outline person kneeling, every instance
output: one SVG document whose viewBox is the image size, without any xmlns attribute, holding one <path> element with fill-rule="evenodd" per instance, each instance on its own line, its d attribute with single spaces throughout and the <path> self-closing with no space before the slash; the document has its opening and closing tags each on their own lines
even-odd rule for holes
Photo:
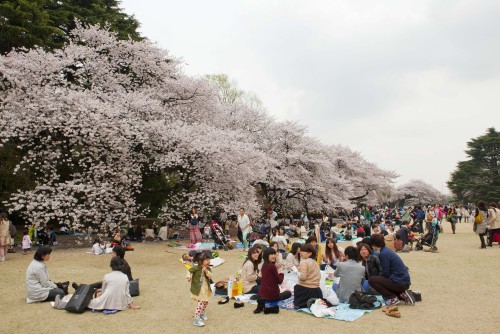
<svg viewBox="0 0 500 334">
<path fill-rule="evenodd" d="M 411 285 L 410 276 L 407 268 L 399 256 L 385 246 L 385 241 L 383 235 L 377 234 L 371 237 L 373 249 L 380 251 L 379 258 L 382 269 L 381 276 L 369 276 L 369 285 L 381 294 L 385 301 L 384 302 L 385 306 L 390 306 L 397 305 L 400 301 L 400 299 L 404 300 L 405 304 L 414 305 L 415 300 L 412 293 L 408 291 Z"/>
<path fill-rule="evenodd" d="M 264 250 L 263 255 L 264 263 L 261 270 L 262 277 L 259 292 L 260 297 L 257 301 L 258 305 L 256 310 L 254 310 L 255 315 L 264 311 L 265 314 L 274 313 L 279 313 L 279 308 L 277 305 L 265 309 L 265 302 L 275 302 L 287 299 L 291 297 L 291 291 L 285 291 L 280 294 L 279 284 L 282 284 L 284 276 L 282 269 L 278 270 L 275 264 L 277 252 L 272 246 Z"/>
</svg>

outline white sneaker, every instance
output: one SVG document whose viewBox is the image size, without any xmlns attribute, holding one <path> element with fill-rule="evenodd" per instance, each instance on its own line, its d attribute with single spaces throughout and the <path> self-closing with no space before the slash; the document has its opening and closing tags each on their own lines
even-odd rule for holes
<svg viewBox="0 0 500 334">
<path fill-rule="evenodd" d="M 62 303 L 60 295 L 56 295 L 54 302 L 54 304 L 53 308 L 56 309 L 63 309 L 61 304 Z"/>
<path fill-rule="evenodd" d="M 194 321 L 194 326 L 201 327 L 205 326 L 205 324 L 202 320 L 201 318 L 196 318 Z"/>
<path fill-rule="evenodd" d="M 202 321 L 207 321 L 208 319 L 208 317 L 204 314 L 203 313 L 200 317 Z"/>
</svg>

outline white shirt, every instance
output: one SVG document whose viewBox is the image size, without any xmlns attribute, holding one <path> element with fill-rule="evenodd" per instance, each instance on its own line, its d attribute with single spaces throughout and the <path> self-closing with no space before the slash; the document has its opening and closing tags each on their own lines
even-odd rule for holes
<svg viewBox="0 0 500 334">
<path fill-rule="evenodd" d="M 272 211 L 271 215 L 270 216 L 270 221 L 269 219 L 271 227 L 271 228 L 275 228 L 278 224 L 276 220 L 277 214 L 276 212 Z"/>
<path fill-rule="evenodd" d="M 278 236 L 273 236 L 272 240 L 273 242 L 277 242 L 278 246 L 279 250 L 280 249 L 286 250 L 287 241 L 285 237 L 281 235 L 276 235 Z"/>
<path fill-rule="evenodd" d="M 130 295 L 129 288 L 129 281 L 127 275 L 126 275 L 119 271 L 112 271 L 112 272 L 104 276 L 102 287 L 102 295 L 91 300 L 88 307 L 92 309 L 96 309 L 100 310 L 105 309 L 109 309 L 124 310 L 128 308 L 128 304 L 132 303 L 133 301 Z"/>
<path fill-rule="evenodd" d="M 167 240 L 168 238 L 168 227 L 166 226 L 162 226 L 159 231 L 158 236 L 163 240 Z"/>
<path fill-rule="evenodd" d="M 258 239 L 254 241 L 253 245 L 260 244 L 266 247 L 269 247 L 269 243 L 267 241 L 260 239 Z"/>
<path fill-rule="evenodd" d="M 250 224 L 249 226 L 250 221 L 248 216 L 245 213 L 243 216 L 239 215 L 237 216 L 238 220 L 238 223 L 243 233 L 244 232 L 249 232 L 251 229 Z M 244 227 L 247 226 L 246 228 Z"/>
<path fill-rule="evenodd" d="M 352 246 L 357 247 L 357 243 L 363 240 L 364 239 L 359 237 L 357 238 L 352 240 Z"/>
<path fill-rule="evenodd" d="M 98 255 L 103 254 L 105 246 L 100 244 L 96 242 L 93 246 L 92 249 L 93 254 Z"/>
<path fill-rule="evenodd" d="M 29 266 L 26 273 L 26 281 L 27 299 L 27 303 L 31 303 L 43 301 L 49 296 L 49 291 L 58 287 L 50 279 L 45 263 L 42 261 L 33 260 Z"/>
</svg>

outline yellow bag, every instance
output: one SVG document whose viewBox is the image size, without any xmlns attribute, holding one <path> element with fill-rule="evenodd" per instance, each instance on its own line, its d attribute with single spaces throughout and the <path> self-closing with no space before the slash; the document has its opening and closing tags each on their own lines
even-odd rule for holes
<svg viewBox="0 0 500 334">
<path fill-rule="evenodd" d="M 482 215 L 480 211 L 477 216 L 475 218 L 474 223 L 479 224 L 481 224 L 483 221 Z"/>
</svg>

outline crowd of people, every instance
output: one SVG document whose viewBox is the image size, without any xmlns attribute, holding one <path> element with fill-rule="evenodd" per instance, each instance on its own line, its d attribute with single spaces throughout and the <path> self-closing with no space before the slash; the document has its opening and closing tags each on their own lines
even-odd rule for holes
<svg viewBox="0 0 500 334">
<path fill-rule="evenodd" d="M 412 305 L 415 301 L 410 289 L 411 281 L 408 269 L 396 252 L 408 251 L 412 233 L 423 233 L 435 224 L 441 229 L 444 220 L 450 223 L 452 233 L 456 233 L 455 223 L 471 223 L 481 242 L 480 248 L 485 249 L 500 241 L 500 211 L 494 202 L 487 204 L 481 201 L 474 205 L 438 205 L 404 207 L 397 209 L 369 207 L 358 207 L 349 212 L 325 213 L 321 219 L 309 219 L 306 213 L 301 213 L 299 220 L 289 217 L 280 219 L 274 211 L 269 211 L 265 223 L 268 233 L 261 237 L 250 240 L 250 236 L 255 230 L 255 224 L 242 207 L 236 218 L 239 236 L 247 256 L 241 267 L 242 293 L 257 295 L 257 307 L 253 313 L 280 313 L 275 302 L 293 297 L 295 308 L 307 307 L 310 300 L 324 297 L 320 285 L 321 271 L 329 267 L 338 281 L 331 287 L 336 293 L 340 302 L 347 302 L 354 291 L 382 295 L 385 306 L 394 306 L 401 302 Z M 111 310 L 138 309 L 129 292 L 129 282 L 132 278 L 130 267 L 124 258 L 125 251 L 124 242 L 131 233 L 122 239 L 121 230 L 116 230 L 111 239 L 114 243 L 111 272 L 104 277 L 103 281 L 89 284 L 96 292 L 88 307 L 97 310 Z M 53 249 L 41 242 L 26 273 L 27 303 L 54 301 L 54 308 L 63 309 L 66 303 L 62 299 L 68 292 L 68 284 L 51 282 L 47 265 Z M 206 253 L 196 253 L 187 279 L 191 282 L 191 297 L 197 301 L 194 325 L 204 326 L 213 275 L 209 266 L 210 260 Z M 174 229 L 164 223 L 158 231 L 151 224 L 144 230 L 141 225 L 134 230 L 133 240 L 168 240 Z M 0 261 L 5 261 L 6 254 L 13 244 L 12 225 L 5 213 L 0 213 Z M 186 224 L 192 243 L 201 242 L 201 221 L 195 208 L 189 214 Z M 298 279 L 292 290 L 280 291 L 285 273 L 294 273 Z M 22 246 L 23 254 L 27 254 L 32 245 L 30 229 L 23 231 Z M 47 234 L 49 245 L 51 230 L 38 230 L 39 235 Z M 339 241 L 350 243 L 345 249 L 337 245 Z M 302 242 L 290 242 L 293 237 L 304 237 Z M 205 228 L 203 232 L 206 238 L 211 231 Z M 77 290 L 79 285 L 73 282 L 73 289 Z M 266 307 L 270 303 L 274 306 Z"/>
<path fill-rule="evenodd" d="M 499 228 L 500 213 L 495 203 L 490 203 L 488 209 L 483 201 L 475 206 L 469 205 L 465 206 L 459 205 L 442 206 L 438 204 L 426 206 L 404 207 L 397 209 L 366 207 L 357 208 L 348 213 L 344 211 L 342 216 L 335 223 L 333 214 L 325 214 L 322 219 L 309 220 L 304 212 L 297 221 L 292 218 L 280 219 L 274 214 L 269 214 L 267 222 L 269 234 L 248 243 L 247 237 L 251 232 L 252 221 L 245 213 L 244 209 L 239 209 L 238 222 L 243 249 L 247 254 L 241 270 L 244 294 L 255 294 L 257 298 L 257 307 L 253 313 L 280 313 L 276 302 L 292 297 L 295 308 L 309 307 L 308 301 L 324 297 L 320 287 L 321 273 L 327 266 L 334 270 L 334 275 L 339 281 L 331 286 L 336 293 L 340 302 L 347 303 L 354 291 L 361 291 L 367 294 L 381 295 L 387 308 L 386 314 L 400 317 L 396 305 L 402 302 L 412 306 L 415 302 L 415 296 L 410 289 L 411 280 L 408 268 L 397 253 L 411 250 L 412 235 L 427 232 L 434 226 L 441 230 L 444 219 L 450 223 L 452 233 L 456 233 L 455 223 L 472 223 L 482 242 L 482 248 L 499 241 Z M 299 282 L 290 290 L 279 290 L 286 273 L 295 273 Z M 200 300 L 195 311 L 195 326 L 204 326 L 206 315 L 200 315 L 199 308 L 205 312 L 207 304 L 200 305 Z M 299 237 L 303 235 L 303 225 L 308 235 L 305 243 L 297 242 L 289 244 L 292 236 Z M 336 244 L 340 241 L 347 241 L 351 244 L 344 249 Z M 484 239 L 489 232 L 488 244 Z M 266 307 L 266 302 L 273 306 Z"/>
<path fill-rule="evenodd" d="M 374 234 L 369 238 L 359 242 L 356 246 L 349 246 L 344 249 L 338 246 L 333 238 L 327 239 L 325 250 L 321 251 L 315 236 L 310 236 L 305 243 L 296 242 L 291 245 L 290 251 L 284 259 L 276 241 L 272 241 L 268 248 L 259 243 L 252 245 L 248 250 L 240 272 L 243 285 L 242 293 L 257 295 L 257 306 L 253 313 L 262 314 L 280 313 L 276 302 L 288 299 L 293 295 L 293 303 L 296 308 L 308 307 L 310 299 L 324 298 L 321 287 L 321 268 L 327 265 L 334 269 L 334 276 L 340 279 L 332 287 L 341 303 L 347 303 L 353 291 L 363 291 L 369 294 L 381 294 L 387 306 L 395 306 L 402 301 L 406 304 L 413 305 L 415 301 L 413 294 L 409 290 L 411 283 L 408 269 L 399 256 L 385 245 L 385 240 L 383 234 Z M 192 298 L 197 301 L 194 326 L 204 326 L 207 318 L 205 314 L 211 292 L 208 287 L 213 277 L 209 267 L 208 257 L 202 252 L 197 252 L 193 259 L 193 265 L 186 276 L 191 283 Z M 283 282 L 285 273 L 296 275 L 298 283 L 291 289 L 283 291 L 279 287 Z M 227 298 L 221 302 L 228 302 Z"/>
</svg>

